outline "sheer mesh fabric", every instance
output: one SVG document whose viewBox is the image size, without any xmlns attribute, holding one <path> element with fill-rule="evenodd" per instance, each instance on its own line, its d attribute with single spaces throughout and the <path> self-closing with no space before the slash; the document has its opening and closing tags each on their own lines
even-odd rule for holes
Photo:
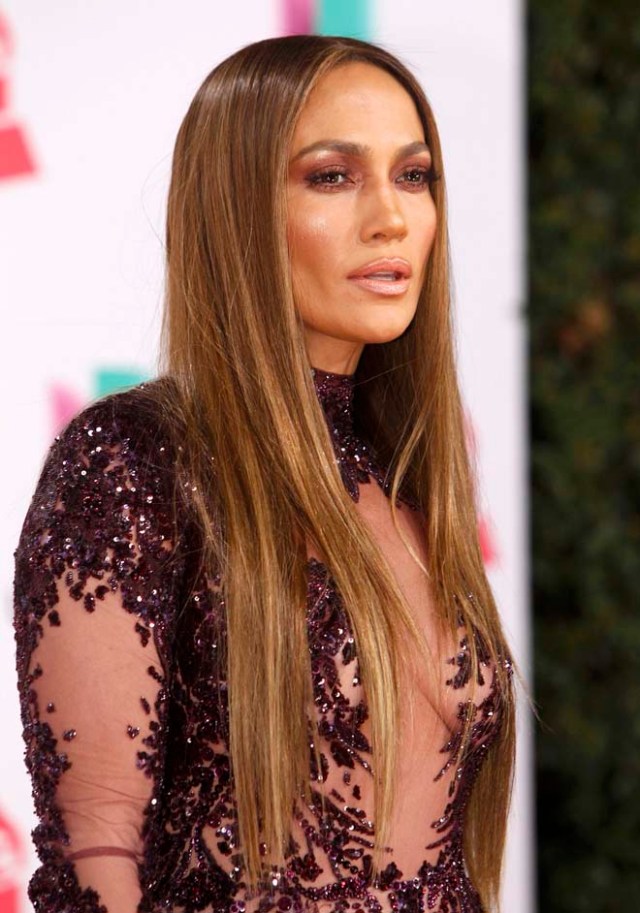
<svg viewBox="0 0 640 913">
<path fill-rule="evenodd" d="M 230 770 L 226 684 L 217 658 L 224 653 L 224 582 L 199 574 L 197 534 L 187 515 L 173 516 L 173 457 L 149 392 L 158 381 L 101 399 L 77 416 L 51 446 L 16 548 L 15 613 L 18 678 L 28 767 L 39 824 L 33 835 L 41 862 L 28 887 L 35 910 L 50 913 L 129 913 L 149 911 L 402 910 L 479 913 L 481 904 L 466 871 L 462 847 L 464 808 L 478 769 L 497 730 L 500 714 L 493 667 L 485 657 L 474 697 L 473 743 L 461 753 L 459 735 L 471 688 L 466 636 L 461 627 L 458 641 L 439 643 L 428 584 L 393 527 L 385 473 L 369 446 L 353 431 L 353 376 L 313 372 L 346 487 L 388 559 L 434 654 L 430 671 L 420 668 L 414 646 L 407 642 L 401 694 L 398 783 L 386 869 L 376 883 L 370 873 L 374 829 L 369 717 L 360 682 L 356 645 L 338 592 L 319 555 L 309 551 L 307 620 L 313 679 L 314 713 L 319 726 L 322 770 L 309 753 L 313 797 L 326 796 L 326 814 L 300 797 L 292 811 L 292 841 L 284 869 L 277 869 L 257 897 L 247 897 L 238 849 L 233 786 Z M 402 528 L 424 561 L 420 511 L 405 498 L 398 503 Z"/>
</svg>

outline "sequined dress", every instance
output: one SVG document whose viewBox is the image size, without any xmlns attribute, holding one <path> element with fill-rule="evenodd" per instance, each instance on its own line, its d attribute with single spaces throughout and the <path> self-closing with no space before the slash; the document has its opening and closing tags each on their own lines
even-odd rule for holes
<svg viewBox="0 0 640 913">
<path fill-rule="evenodd" d="M 15 550 L 15 622 L 18 680 L 28 768 L 39 822 L 32 835 L 41 862 L 29 883 L 29 897 L 38 913 L 143 913 L 212 911 L 435 911 L 439 913 L 481 913 L 482 904 L 468 876 L 463 851 L 464 811 L 476 774 L 499 727 L 500 715 L 496 671 L 484 656 L 472 709 L 474 721 L 471 743 L 461 752 L 461 721 L 471 702 L 468 642 L 465 630 L 435 660 L 441 703 L 434 709 L 432 682 L 407 661 L 399 726 L 399 777 L 386 867 L 376 881 L 370 871 L 374 829 L 369 716 L 359 677 L 357 647 L 338 591 L 321 557 L 309 550 L 307 624 L 322 769 L 309 762 L 313 803 L 295 802 L 289 856 L 259 896 L 247 896 L 236 840 L 234 795 L 229 756 L 226 688 L 217 663 L 225 587 L 199 569 L 196 527 L 171 512 L 174 461 L 160 418 L 149 405 L 153 381 L 96 401 L 76 416 L 54 441 L 48 453 Z M 422 575 L 393 527 L 384 468 L 353 422 L 354 376 L 313 370 L 315 387 L 322 405 L 345 487 L 384 551 L 419 624 L 430 637 L 435 629 L 430 593 Z M 402 494 L 398 502 L 401 525 L 421 556 L 421 511 Z M 326 797 L 326 814 L 322 818 L 319 795 Z"/>
</svg>

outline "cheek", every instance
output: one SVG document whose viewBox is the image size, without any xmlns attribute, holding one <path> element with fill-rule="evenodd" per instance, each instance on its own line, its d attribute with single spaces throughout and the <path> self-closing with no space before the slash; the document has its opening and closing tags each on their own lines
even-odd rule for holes
<svg viewBox="0 0 640 913">
<path fill-rule="evenodd" d="M 432 201 L 429 211 L 428 217 L 425 223 L 423 235 L 424 247 L 428 250 L 430 249 L 435 238 L 437 226 L 437 214 L 435 205 Z"/>
<path fill-rule="evenodd" d="M 320 213 L 310 210 L 298 209 L 293 217 L 289 218 L 288 233 L 293 272 L 298 274 L 304 272 L 307 276 L 311 275 L 318 280 L 326 280 L 329 276 L 328 270 L 335 269 L 340 250 L 344 249 L 338 234 L 338 226 L 334 226 L 331 217 L 326 212 Z"/>
<path fill-rule="evenodd" d="M 416 225 L 414 233 L 414 250 L 418 261 L 423 260 L 423 268 L 425 268 L 432 252 L 434 242 L 436 237 L 437 221 L 435 209 L 433 206 L 427 214 L 423 212 L 421 219 L 416 221 Z"/>
</svg>

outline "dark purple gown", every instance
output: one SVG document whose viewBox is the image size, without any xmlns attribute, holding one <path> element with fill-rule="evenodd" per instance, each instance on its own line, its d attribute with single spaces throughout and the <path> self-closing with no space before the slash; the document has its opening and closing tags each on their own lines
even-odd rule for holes
<svg viewBox="0 0 640 913">
<path fill-rule="evenodd" d="M 463 753 L 460 744 L 461 721 L 471 700 L 467 632 L 461 626 L 457 640 L 438 644 L 432 598 L 426 580 L 392 525 L 384 468 L 354 429 L 354 377 L 314 370 L 314 382 L 330 430 L 345 487 L 378 541 L 434 651 L 430 671 L 416 664 L 408 643 L 399 724 L 398 786 L 385 869 L 377 882 L 370 875 L 374 828 L 369 716 L 360 681 L 357 648 L 340 596 L 319 555 L 309 552 L 307 618 L 314 701 L 322 758 L 319 771 L 310 752 L 311 805 L 300 798 L 293 809 L 290 854 L 258 896 L 247 897 L 237 843 L 234 794 L 228 749 L 227 691 L 219 658 L 224 648 L 224 586 L 219 576 L 204 575 L 198 566 L 199 536 L 187 510 L 176 518 L 172 509 L 174 459 L 161 419 L 153 410 L 153 381 L 100 400 L 78 414 L 52 444 L 24 523 L 15 557 L 15 621 L 18 673 L 27 764 L 39 823 L 33 835 L 41 864 L 30 880 L 29 897 L 39 913 L 250 911 L 432 910 L 441 913 L 479 913 L 482 906 L 467 873 L 463 851 L 464 810 L 478 770 L 502 718 L 495 668 L 484 654 L 472 709 L 473 738 Z M 401 528 L 424 560 L 422 514 L 402 495 L 398 503 Z M 318 797 L 325 795 L 327 814 L 322 818 Z"/>
</svg>

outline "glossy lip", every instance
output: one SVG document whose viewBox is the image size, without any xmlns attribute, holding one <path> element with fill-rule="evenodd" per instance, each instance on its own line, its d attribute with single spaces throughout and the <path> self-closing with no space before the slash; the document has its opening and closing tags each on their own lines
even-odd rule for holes
<svg viewBox="0 0 640 913">
<path fill-rule="evenodd" d="M 412 268 L 408 261 L 401 258 L 382 258 L 366 264 L 349 274 L 347 278 L 352 279 L 372 278 L 371 273 L 388 272 L 392 272 L 398 274 L 398 278 L 394 281 L 410 279 L 412 273 Z M 392 284 L 390 280 L 377 280 L 382 282 L 386 281 Z"/>
<path fill-rule="evenodd" d="M 383 296 L 396 296 L 405 294 L 409 287 L 411 281 L 407 278 L 402 278 L 394 280 L 389 280 L 377 279 L 372 276 L 356 276 L 348 279 L 353 283 L 370 292 Z"/>
</svg>

